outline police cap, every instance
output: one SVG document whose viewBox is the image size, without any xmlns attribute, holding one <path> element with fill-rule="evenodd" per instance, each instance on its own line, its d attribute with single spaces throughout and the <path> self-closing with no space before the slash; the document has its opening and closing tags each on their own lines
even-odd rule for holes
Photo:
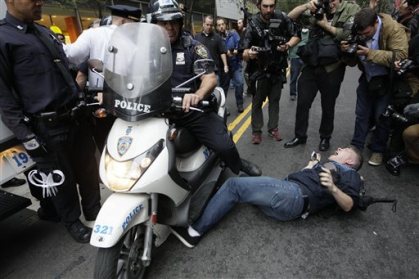
<svg viewBox="0 0 419 279">
<path fill-rule="evenodd" d="M 107 7 L 111 10 L 111 15 L 116 16 L 133 20 L 138 22 L 141 18 L 141 9 L 140 9 L 136 7 L 125 5 L 112 5 Z"/>
</svg>

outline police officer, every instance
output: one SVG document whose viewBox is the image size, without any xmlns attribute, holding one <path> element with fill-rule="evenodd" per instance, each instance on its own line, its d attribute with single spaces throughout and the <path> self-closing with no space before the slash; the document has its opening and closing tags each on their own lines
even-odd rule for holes
<svg viewBox="0 0 419 279">
<path fill-rule="evenodd" d="M 39 186 L 48 186 L 45 192 L 50 195 L 61 220 L 73 238 L 78 242 L 85 243 L 89 242 L 91 230 L 79 221 L 81 212 L 79 203 L 75 176 L 84 170 L 85 166 L 81 164 L 76 165 L 78 155 L 82 154 L 84 162 L 95 162 L 95 158 L 83 153 L 83 148 L 78 141 L 93 144 L 89 130 L 85 128 L 83 119 L 77 119 L 77 123 L 73 117 L 78 96 L 78 88 L 68 72 L 68 62 L 59 42 L 47 28 L 33 22 L 41 18 L 43 1 L 20 1 L 6 0 L 7 10 L 6 18 L 0 21 L 0 111 L 4 122 L 8 127 L 22 143 L 37 165 L 39 171 L 28 177 L 32 182 L 38 180 Z M 81 189 L 85 194 L 82 202 L 84 209 L 90 211 L 91 218 L 95 218 L 100 206 L 100 196 L 98 182 L 91 184 L 92 189 Z M 52 185 L 56 185 L 57 192 L 53 191 Z"/>
<path fill-rule="evenodd" d="M 111 25 L 105 25 L 95 28 L 91 28 L 84 31 L 83 32 L 74 43 L 64 46 L 64 50 L 70 62 L 77 65 L 84 63 L 89 59 L 97 59 L 103 62 L 111 36 L 116 27 L 126 23 L 139 22 L 141 17 L 141 11 L 139 8 L 126 5 L 113 5 L 108 7 L 111 12 Z M 107 117 L 94 119 L 93 132 L 96 144 L 99 150 L 103 150 L 107 136 L 114 122 L 114 116 L 108 115 Z M 94 93 L 102 89 L 103 81 L 97 81 L 102 79 L 90 70 L 88 70 L 89 86 L 88 90 Z"/>
<path fill-rule="evenodd" d="M 193 86 L 194 93 L 183 95 L 183 108 L 185 112 L 183 116 L 172 120 L 178 125 L 186 127 L 189 131 L 193 133 L 201 143 L 219 153 L 222 159 L 233 172 L 237 173 L 241 170 L 250 175 L 257 176 L 262 174 L 258 167 L 245 160 L 241 160 L 235 145 L 230 136 L 223 120 L 215 112 L 203 113 L 195 111 L 190 111 L 190 106 L 195 106 L 209 95 L 215 87 L 217 82 L 214 72 L 205 74 L 201 77 L 199 82 Z M 176 1 L 165 1 L 165 6 L 160 6 L 160 1 L 154 0 L 149 3 L 149 17 L 152 23 L 156 23 L 167 31 L 170 41 L 172 50 L 174 70 L 171 79 L 173 88 L 195 75 L 193 71 L 193 64 L 196 60 L 209 57 L 208 52 L 204 45 L 194 40 L 189 35 L 182 33 L 183 19 L 183 15 L 179 8 Z"/>
<path fill-rule="evenodd" d="M 335 105 L 345 73 L 345 65 L 340 58 L 340 52 L 337 43 L 345 39 L 349 36 L 355 13 L 361 9 L 357 4 L 342 0 L 324 1 L 313 0 L 298 6 L 287 15 L 294 20 L 300 20 L 308 17 L 310 21 L 310 31 L 307 43 L 302 49 L 308 50 L 304 53 L 298 52 L 299 56 L 305 63 L 297 83 L 299 95 L 297 100 L 297 104 L 295 128 L 295 137 L 284 144 L 284 148 L 291 148 L 306 143 L 309 118 L 309 111 L 318 91 L 320 91 L 321 96 L 322 116 L 320 128 L 319 127 L 320 139 L 319 150 L 324 151 L 328 150 L 330 146 L 330 140 L 334 126 L 334 119 Z M 322 5 L 319 3 L 327 3 Z"/>
<path fill-rule="evenodd" d="M 275 141 L 280 141 L 281 139 L 278 127 L 279 115 L 279 102 L 283 85 L 286 81 L 287 55 L 287 50 L 298 43 L 300 39 L 297 31 L 292 21 L 283 13 L 274 13 L 276 0 L 258 0 L 257 5 L 260 12 L 252 17 L 247 27 L 243 44 L 244 49 L 243 58 L 245 61 L 256 60 L 257 70 L 250 76 L 250 80 L 257 81 L 256 92 L 252 99 L 252 144 L 260 144 L 262 140 L 262 132 L 263 120 L 262 105 L 266 98 L 269 97 L 269 110 L 268 133 Z M 271 24 L 271 19 L 277 20 L 276 25 Z M 274 38 L 272 32 L 276 32 L 274 34 L 278 38 Z M 260 47 L 270 49 L 259 50 Z M 284 41 L 278 37 L 283 37 Z"/>
</svg>

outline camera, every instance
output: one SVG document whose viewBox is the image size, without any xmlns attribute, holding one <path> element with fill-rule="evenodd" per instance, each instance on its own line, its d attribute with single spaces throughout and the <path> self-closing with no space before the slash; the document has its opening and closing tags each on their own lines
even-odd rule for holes
<svg viewBox="0 0 419 279">
<path fill-rule="evenodd" d="M 412 60 L 408 59 L 404 59 L 400 61 L 400 68 L 397 72 L 398 75 L 403 75 L 403 74 L 416 68 L 415 62 Z"/>
<path fill-rule="evenodd" d="M 330 12 L 330 8 L 329 4 L 330 4 L 329 0 L 318 0 L 318 4 L 317 2 L 316 7 L 317 8 L 315 12 L 311 14 L 318 20 L 322 20 L 324 16 L 324 14 L 329 14 Z"/>
<path fill-rule="evenodd" d="M 389 105 L 381 115 L 381 118 L 384 119 L 393 119 L 401 123 L 405 124 L 409 122 L 409 120 L 404 116 L 396 111 L 392 105 Z"/>
<path fill-rule="evenodd" d="M 366 46 L 366 41 L 364 37 L 358 34 L 356 26 L 354 24 L 351 29 L 351 34 L 348 36 L 347 41 L 349 46 L 347 50 L 346 49 L 346 53 L 351 54 L 357 53 L 356 52 L 358 48 L 358 45 L 365 46 Z"/>
<path fill-rule="evenodd" d="M 322 169 L 321 167 L 317 168 L 317 172 L 319 173 L 323 172 L 323 170 L 322 168 L 326 168 L 326 169 L 330 170 L 330 171 L 332 178 L 333 182 L 336 186 L 338 184 L 340 179 L 340 175 L 337 168 L 336 167 L 332 162 L 327 162 L 321 165 Z"/>
<path fill-rule="evenodd" d="M 280 19 L 270 19 L 268 28 L 268 32 L 269 41 L 274 44 L 273 45 L 277 46 L 285 44 L 287 41 L 287 39 L 286 38 L 282 36 L 282 32 L 283 32 L 280 27 L 282 22 L 282 20 Z"/>
</svg>

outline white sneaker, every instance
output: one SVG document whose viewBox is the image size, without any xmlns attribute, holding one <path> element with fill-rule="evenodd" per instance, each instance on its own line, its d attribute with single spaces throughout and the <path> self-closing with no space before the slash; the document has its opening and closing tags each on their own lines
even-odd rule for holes
<svg viewBox="0 0 419 279">
<path fill-rule="evenodd" d="M 368 162 L 368 164 L 374 166 L 378 166 L 382 164 L 383 162 L 383 154 L 381 153 L 373 152 Z"/>
</svg>

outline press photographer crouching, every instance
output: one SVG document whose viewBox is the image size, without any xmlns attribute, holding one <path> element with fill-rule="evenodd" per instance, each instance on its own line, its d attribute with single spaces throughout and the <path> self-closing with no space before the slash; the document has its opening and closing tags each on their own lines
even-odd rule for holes
<svg viewBox="0 0 419 279">
<path fill-rule="evenodd" d="M 365 8 L 356 13 L 353 24 L 352 35 L 359 37 L 358 41 L 366 42 L 364 45 L 358 44 L 355 52 L 351 55 L 346 55 L 345 60 L 347 63 L 351 57 L 355 60 L 362 72 L 357 89 L 357 97 L 355 113 L 356 114 L 355 127 L 352 139 L 350 144 L 363 151 L 369 131 L 369 123 L 371 118 L 375 119 L 376 126 L 371 141 L 368 147 L 371 151 L 371 155 L 368 163 L 373 166 L 380 166 L 383 162 L 384 155 L 387 151 L 387 144 L 390 132 L 390 126 L 388 121 L 380 121 L 380 116 L 391 102 L 392 98 L 392 61 L 404 59 L 407 57 L 408 46 L 406 33 L 402 26 L 386 14 L 378 14 L 373 10 L 369 8 Z M 341 42 L 341 50 L 347 53 L 351 50 L 351 46 L 346 40 Z"/>
<path fill-rule="evenodd" d="M 402 136 L 404 143 L 404 150 L 392 158 L 388 160 L 385 164 L 386 168 L 392 175 L 399 176 L 401 172 L 401 168 L 409 164 L 419 164 L 419 103 L 407 105 L 404 111 L 404 115 L 401 115 L 396 112 L 387 110 L 386 116 L 397 119 L 398 122 L 405 127 L 408 127 L 403 130 Z"/>
<path fill-rule="evenodd" d="M 347 38 L 350 33 L 350 28 L 344 27 L 352 23 L 356 12 L 360 10 L 359 5 L 345 1 L 341 1 L 337 0 L 329 1 L 312 0 L 293 9 L 288 15 L 292 19 L 296 21 L 301 21 L 302 26 L 307 19 L 310 23 L 309 30 L 309 37 L 306 45 L 302 46 L 298 49 L 297 53 L 304 63 L 301 73 L 297 83 L 298 93 L 294 138 L 285 143 L 284 148 L 291 148 L 306 143 L 310 108 L 319 90 L 321 95 L 322 117 L 319 130 L 320 138 L 319 151 L 325 151 L 329 149 L 334 126 L 335 105 L 345 73 L 345 65 L 341 59 L 341 55 L 338 42 Z"/>
<path fill-rule="evenodd" d="M 415 164 L 419 164 L 419 78 L 419 35 L 415 35 L 409 43 L 409 59 L 395 62 L 395 69 L 398 75 L 402 77 L 402 84 L 408 85 L 411 90 L 411 95 L 407 100 L 408 105 L 405 107 L 397 107 L 392 111 L 387 109 L 385 116 L 390 116 L 391 119 L 396 119 L 393 122 L 395 127 L 399 127 L 393 133 L 391 145 L 392 150 L 398 148 L 398 152 L 390 159 L 385 164 L 388 171 L 395 176 L 400 176 L 401 168 L 409 163 Z M 401 140 L 398 147 L 397 145 L 398 131 L 400 131 Z M 403 114 L 397 113 L 396 109 L 403 112 Z"/>
</svg>

